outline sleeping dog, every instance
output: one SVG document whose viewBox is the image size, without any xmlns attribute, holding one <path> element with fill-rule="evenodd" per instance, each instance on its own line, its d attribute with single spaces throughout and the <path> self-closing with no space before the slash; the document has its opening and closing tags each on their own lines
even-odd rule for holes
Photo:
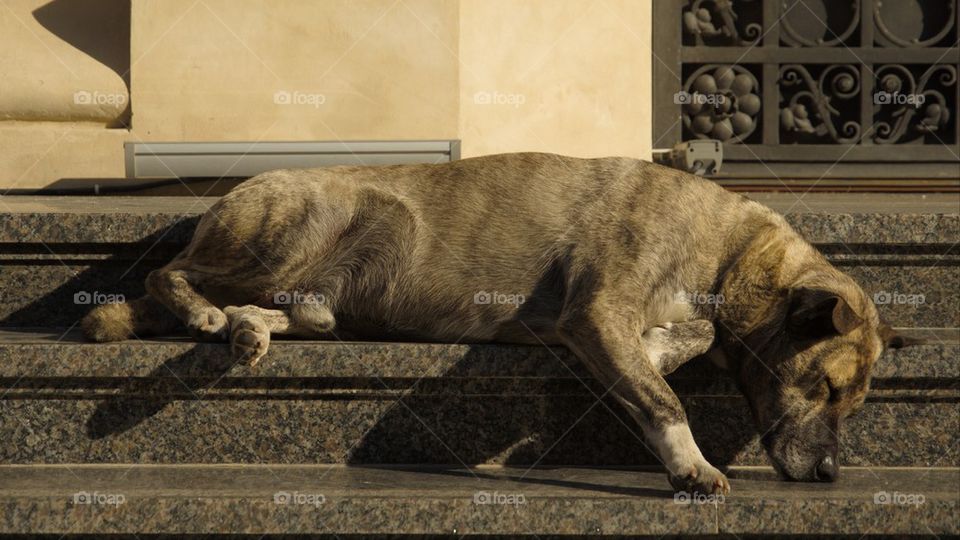
<svg viewBox="0 0 960 540">
<path fill-rule="evenodd" d="M 248 180 L 222 198 L 202 217 L 190 244 L 172 262 L 147 276 L 147 296 L 129 303 L 97 306 L 81 323 L 91 340 L 107 341 L 167 332 L 183 324 L 199 339 L 229 341 L 237 359 L 256 363 L 267 351 L 272 333 L 318 338 L 557 344 L 567 345 L 638 423 L 678 489 L 706 494 L 729 491 L 727 477 L 705 460 L 692 436 L 682 406 L 662 375 L 701 351 L 731 372 L 745 395 L 772 462 L 784 477 L 800 480 L 834 480 L 837 476 L 838 433 L 841 421 L 864 403 L 872 366 L 885 346 L 899 343 L 859 285 L 832 266 L 775 212 L 701 178 L 646 162 L 624 158 L 578 159 L 549 154 L 522 153 L 480 157 L 442 164 L 271 171 Z"/>
</svg>

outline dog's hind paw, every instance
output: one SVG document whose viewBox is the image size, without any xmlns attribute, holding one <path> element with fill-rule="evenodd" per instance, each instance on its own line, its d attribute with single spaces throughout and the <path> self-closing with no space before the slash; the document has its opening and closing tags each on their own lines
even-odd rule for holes
<svg viewBox="0 0 960 540">
<path fill-rule="evenodd" d="M 230 326 L 227 317 L 223 311 L 214 307 L 209 307 L 192 313 L 186 323 L 188 329 L 191 335 L 196 339 L 202 341 L 223 341 L 227 338 Z"/>
<path fill-rule="evenodd" d="M 254 314 L 246 313 L 239 309 L 229 307 L 225 309 L 230 320 L 230 339 L 232 356 L 239 362 L 248 363 L 252 366 L 256 365 L 267 352 L 270 341 L 270 331 L 265 321 L 260 317 Z"/>
<path fill-rule="evenodd" d="M 682 476 L 672 474 L 668 474 L 669 481 L 676 492 L 685 492 L 691 496 L 724 495 L 730 493 L 730 483 L 723 473 L 708 463 L 704 462 L 697 465 L 692 466 L 687 474 Z"/>
</svg>

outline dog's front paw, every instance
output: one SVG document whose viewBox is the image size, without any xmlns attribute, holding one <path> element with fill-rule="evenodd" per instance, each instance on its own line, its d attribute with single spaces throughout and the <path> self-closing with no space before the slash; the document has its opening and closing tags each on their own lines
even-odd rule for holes
<svg viewBox="0 0 960 540">
<path fill-rule="evenodd" d="M 203 341 L 225 341 L 229 331 L 229 323 L 228 318 L 223 311 L 214 307 L 199 310 L 191 314 L 187 323 L 187 327 L 191 335 L 196 339 Z"/>
<path fill-rule="evenodd" d="M 730 487 L 729 482 L 724 474 L 708 463 L 704 462 L 690 467 L 688 472 L 683 475 L 668 474 L 669 480 L 675 491 L 682 491 L 692 494 L 709 495 L 729 493 Z"/>
</svg>

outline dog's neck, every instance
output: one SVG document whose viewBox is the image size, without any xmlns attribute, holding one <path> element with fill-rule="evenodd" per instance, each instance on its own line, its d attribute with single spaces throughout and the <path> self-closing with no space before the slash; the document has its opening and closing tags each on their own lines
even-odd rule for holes
<svg viewBox="0 0 960 540">
<path fill-rule="evenodd" d="M 782 296 L 788 293 L 789 287 L 802 274 L 820 266 L 828 269 L 829 265 L 816 250 L 787 225 L 779 216 L 765 221 L 759 221 L 745 233 L 733 238 L 728 250 L 731 255 L 729 263 L 719 276 L 720 284 L 719 290 L 725 302 L 718 306 L 715 317 L 719 340 L 725 339 L 733 343 L 718 343 L 722 346 L 727 345 L 742 346 L 744 338 L 762 327 L 772 326 L 775 318 L 785 315 L 773 307 L 782 304 Z"/>
</svg>

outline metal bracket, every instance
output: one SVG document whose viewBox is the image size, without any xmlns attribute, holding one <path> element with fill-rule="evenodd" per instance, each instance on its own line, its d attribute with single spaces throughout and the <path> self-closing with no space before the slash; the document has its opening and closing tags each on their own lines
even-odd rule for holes
<svg viewBox="0 0 960 540">
<path fill-rule="evenodd" d="M 654 150 L 653 156 L 654 162 L 701 176 L 719 174 L 723 159 L 723 144 L 717 140 L 693 140 L 680 143 L 668 150 Z"/>
</svg>

